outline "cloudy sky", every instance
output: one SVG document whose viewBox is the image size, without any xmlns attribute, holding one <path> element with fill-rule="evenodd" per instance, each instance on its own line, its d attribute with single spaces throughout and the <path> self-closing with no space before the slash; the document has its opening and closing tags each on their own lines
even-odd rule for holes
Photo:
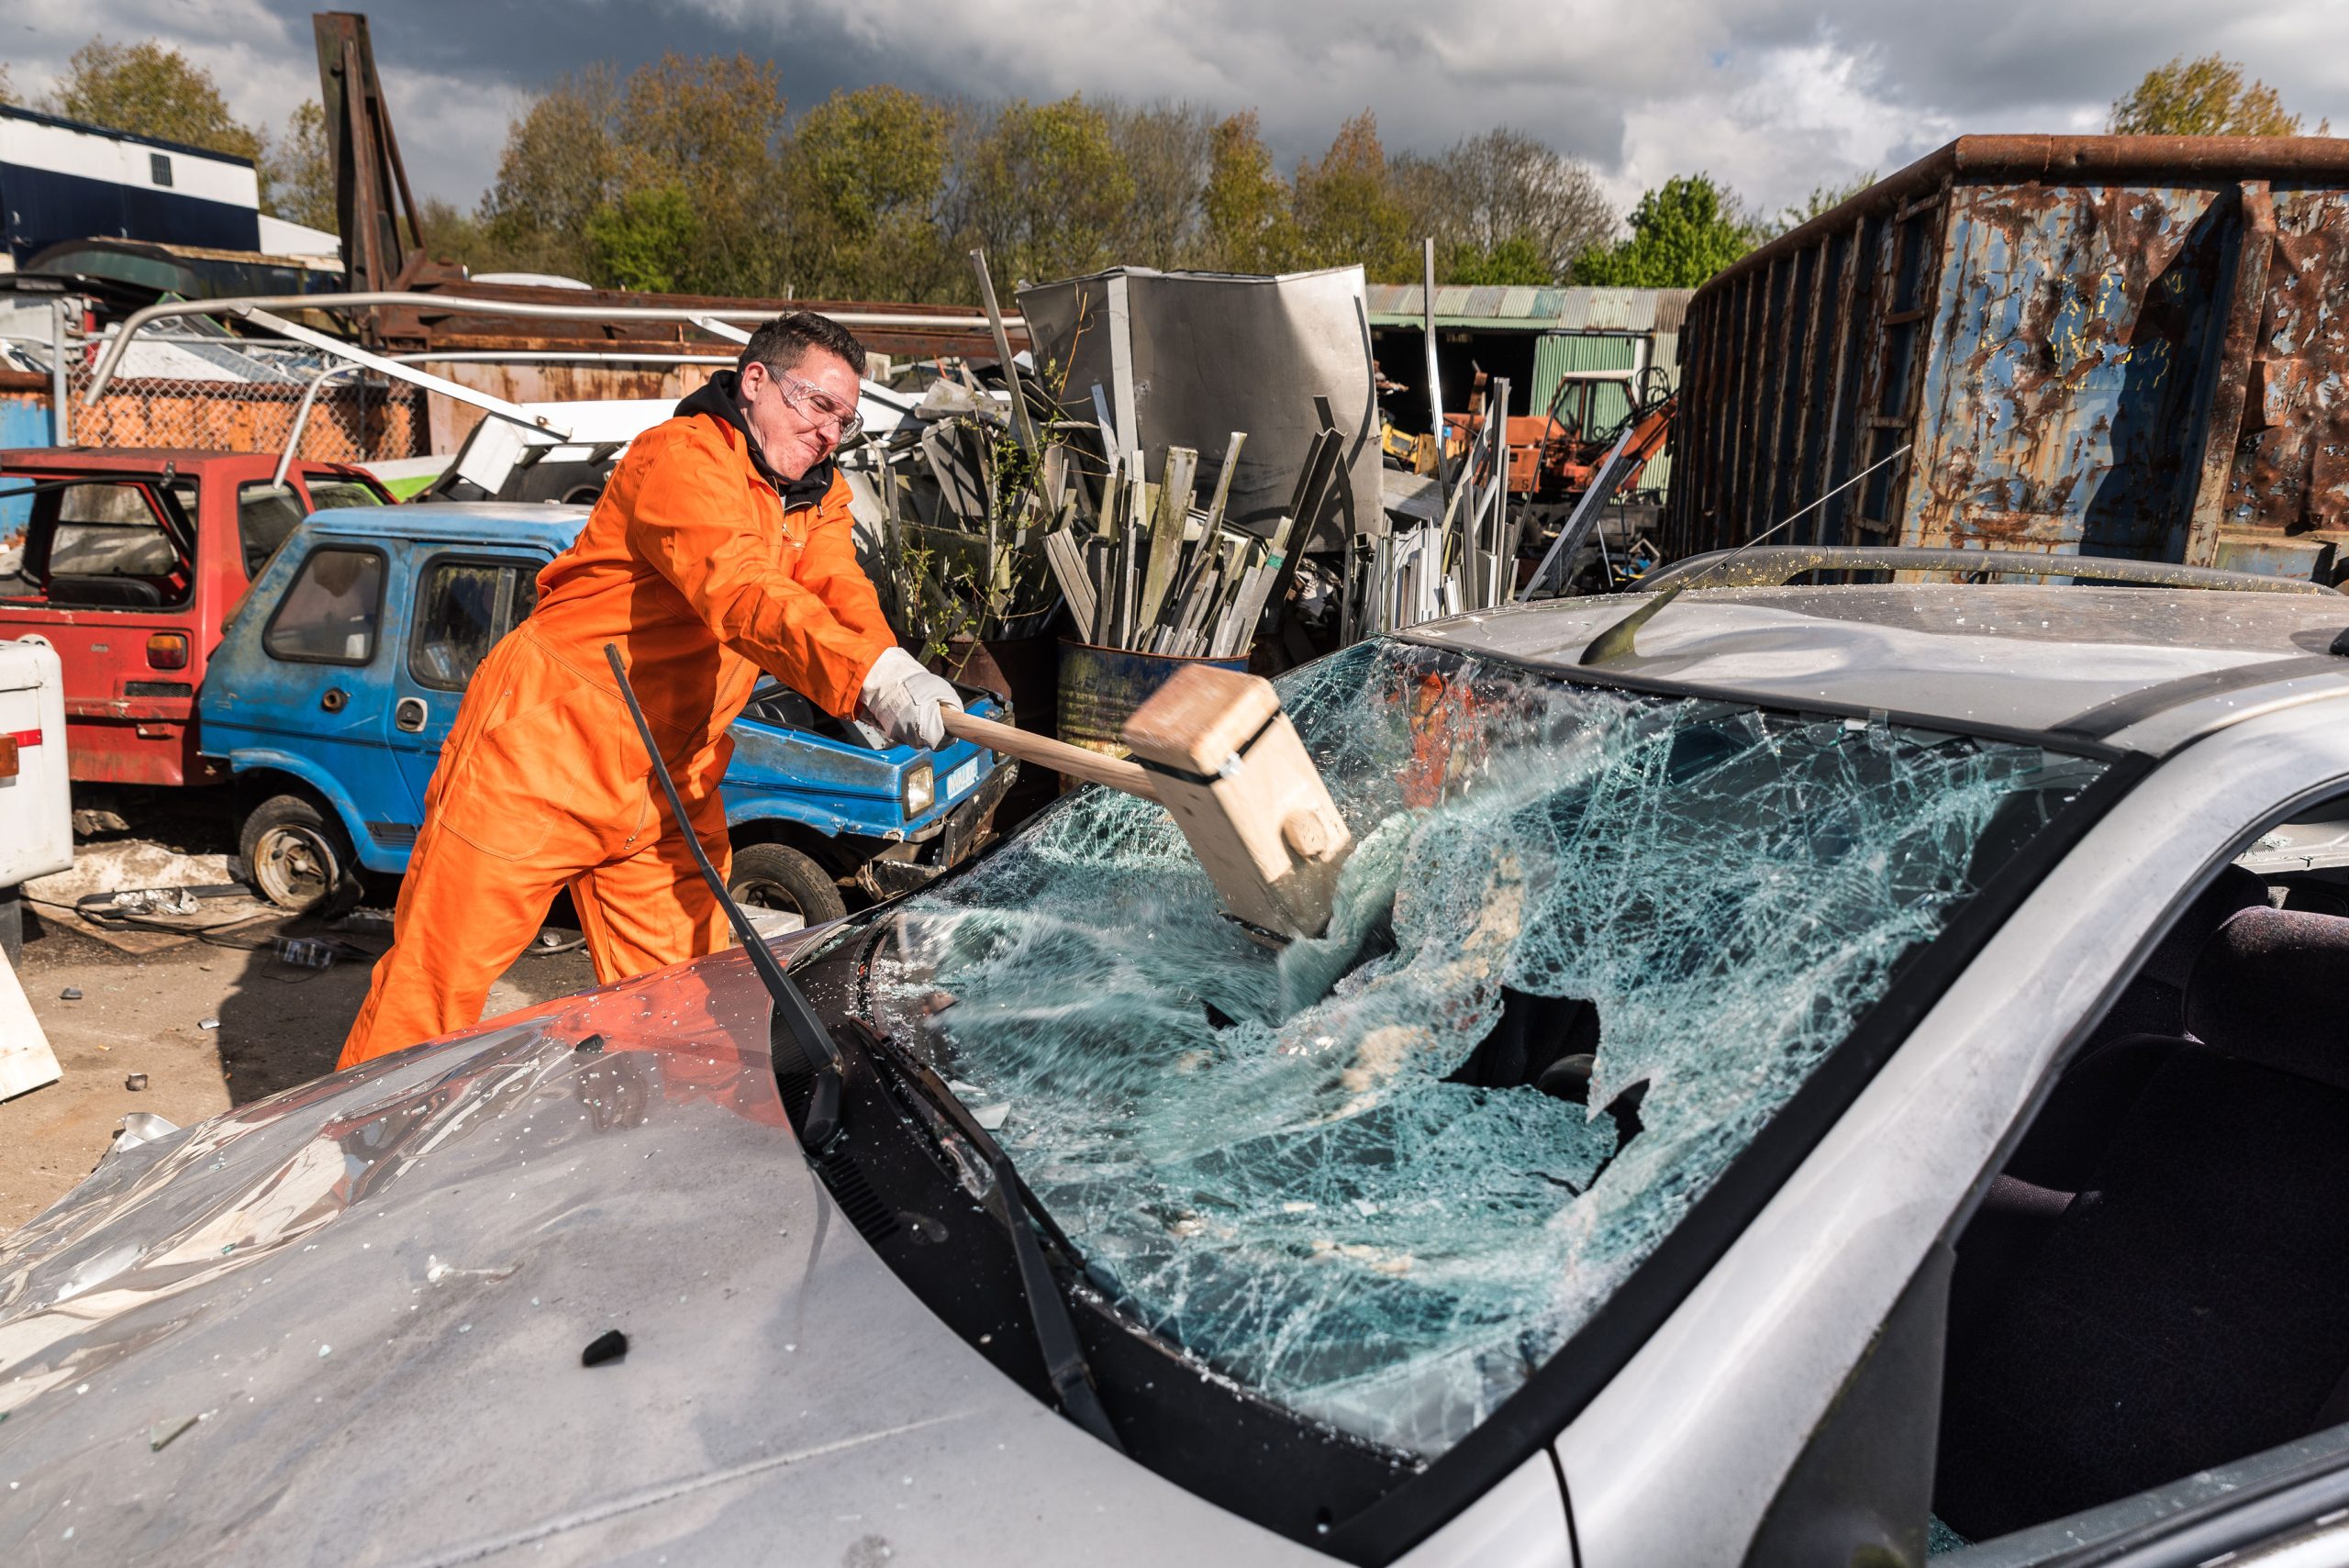
<svg viewBox="0 0 2349 1568">
<path fill-rule="evenodd" d="M 874 81 L 981 97 L 1054 98 L 1073 91 L 1189 99 L 1226 111 L 1254 106 L 1283 164 L 1321 150 L 1344 117 L 1375 108 L 1389 149 L 1432 150 L 1499 122 L 1517 126 L 1587 161 L 1625 201 L 1672 173 L 1706 168 L 1766 210 L 1869 169 L 1887 172 L 1960 132 L 2098 130 L 2109 102 L 2172 55 L 2221 51 L 2279 90 L 2288 109 L 2349 131 L 2349 5 L 2341 0 L 2253 0 L 2223 9 L 2195 0 L 1499 0 L 1454 8 L 1415 0 L 402 0 L 374 7 L 370 21 L 410 174 L 424 190 L 470 206 L 492 177 L 507 120 L 549 77 L 601 60 L 625 69 L 660 54 L 742 50 L 775 60 L 796 106 Z M 91 33 L 163 39 L 214 72 L 240 117 L 277 128 L 293 104 L 317 92 L 307 6 L 283 0 L 11 0 L 0 20 L 0 52 L 19 92 L 39 91 Z"/>
</svg>

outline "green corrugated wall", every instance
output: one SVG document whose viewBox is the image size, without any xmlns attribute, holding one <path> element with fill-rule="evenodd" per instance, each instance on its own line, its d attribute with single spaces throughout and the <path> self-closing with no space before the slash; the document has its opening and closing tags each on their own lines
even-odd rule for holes
<svg viewBox="0 0 2349 1568">
<path fill-rule="evenodd" d="M 1535 401 L 1530 406 L 1538 411 L 1547 409 L 1564 373 L 1575 371 L 1630 370 L 1637 363 L 1638 339 L 1631 336 L 1580 333 L 1545 333 L 1535 343 L 1533 376 Z M 1628 388 L 1620 384 L 1600 386 L 1592 399 L 1591 425 L 1601 429 L 1622 418 L 1629 406 Z M 1653 336 L 1652 361 L 1663 366 L 1674 387 L 1678 384 L 1677 333 L 1659 333 Z M 1650 463 L 1640 482 L 1642 489 L 1663 489 L 1668 483 L 1671 453 L 1668 446 Z"/>
</svg>

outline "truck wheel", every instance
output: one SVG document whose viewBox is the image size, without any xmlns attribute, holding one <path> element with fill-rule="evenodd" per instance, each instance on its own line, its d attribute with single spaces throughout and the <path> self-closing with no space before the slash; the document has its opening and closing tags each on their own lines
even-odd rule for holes
<svg viewBox="0 0 2349 1568">
<path fill-rule="evenodd" d="M 20 887 L 12 886 L 0 889 L 0 955 L 4 953 L 11 968 L 22 964 L 23 903 Z"/>
<path fill-rule="evenodd" d="M 262 802 L 245 819 L 239 847 L 257 890 L 271 903 L 290 910 L 306 910 L 323 902 L 352 874 L 355 862 L 349 840 L 340 822 L 305 796 L 288 794 L 273 796 Z"/>
<path fill-rule="evenodd" d="M 744 907 L 796 911 L 808 927 L 841 917 L 847 913 L 840 889 L 817 862 L 800 851 L 778 843 L 757 843 L 734 851 L 728 891 Z"/>
</svg>

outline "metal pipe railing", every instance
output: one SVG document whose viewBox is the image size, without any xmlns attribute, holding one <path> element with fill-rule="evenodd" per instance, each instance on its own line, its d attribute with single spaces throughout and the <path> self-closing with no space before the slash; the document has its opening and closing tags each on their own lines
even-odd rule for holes
<svg viewBox="0 0 2349 1568">
<path fill-rule="evenodd" d="M 484 350 L 419 351 L 385 357 L 392 362 L 403 365 L 421 361 L 453 362 L 733 364 L 736 356 L 582 350 Z M 317 398 L 329 379 L 368 367 L 352 360 L 325 367 L 311 382 L 299 404 L 272 479 L 273 484 L 283 485 Z"/>
<path fill-rule="evenodd" d="M 151 322 L 198 315 L 228 315 L 259 322 L 271 311 L 406 306 L 434 314 L 465 314 L 532 319 L 671 323 L 710 328 L 712 323 L 767 321 L 777 313 L 773 306 L 747 308 L 562 306 L 402 291 L 373 291 L 336 295 L 239 296 L 197 301 L 172 301 L 145 307 L 128 316 L 100 360 L 84 401 L 93 404 L 102 395 L 131 338 Z M 918 330 L 923 328 L 992 331 L 985 315 L 931 316 L 907 312 L 827 312 L 828 317 L 850 328 Z M 299 340 L 309 342 L 322 336 L 294 329 Z M 262 323 L 274 331 L 282 325 L 273 317 Z"/>
</svg>

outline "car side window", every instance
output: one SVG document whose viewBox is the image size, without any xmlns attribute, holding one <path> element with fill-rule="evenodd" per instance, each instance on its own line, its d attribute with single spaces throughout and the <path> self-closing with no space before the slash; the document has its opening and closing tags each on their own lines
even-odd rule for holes
<svg viewBox="0 0 2349 1568">
<path fill-rule="evenodd" d="M 384 558 L 373 550 L 327 547 L 314 550 L 304 562 L 263 636 L 264 648 L 273 657 L 286 661 L 362 665 L 373 660 L 381 613 L 384 571 Z"/>
<path fill-rule="evenodd" d="M 2009 1567 L 2059 1559 L 2167 1519 L 2184 1525 L 2319 1464 L 2349 1472 L 2349 1038 L 2340 1023 L 2349 995 L 2349 796 L 2339 796 L 2268 827 L 2178 913 L 2061 1069 L 1954 1244 L 1931 1526 L 1933 1550 L 1950 1562 Z M 2248 1542 L 2204 1533 L 2184 1562 Z"/>
<path fill-rule="evenodd" d="M 314 510 L 375 506 L 384 504 L 382 495 L 371 486 L 356 480 L 311 477 L 306 481 Z"/>
<path fill-rule="evenodd" d="M 535 562 L 443 559 L 429 563 L 423 576 L 409 654 L 410 673 L 420 684 L 442 690 L 462 690 L 493 645 L 534 608 L 537 590 Z"/>
<path fill-rule="evenodd" d="M 181 555 L 145 485 L 131 482 L 93 481 L 59 487 L 48 504 L 53 507 L 46 568 L 49 578 L 85 579 L 95 578 L 161 579 L 172 576 L 181 566 Z M 173 498 L 183 502 L 193 515 L 193 486 L 173 486 Z M 160 606 L 165 596 L 159 590 L 154 603 Z M 79 584 L 68 584 L 68 597 Z"/>
<path fill-rule="evenodd" d="M 240 484 L 238 494 L 238 521 L 242 557 L 248 580 L 257 575 L 267 559 L 306 515 L 302 501 L 290 486 L 260 481 Z"/>
</svg>

